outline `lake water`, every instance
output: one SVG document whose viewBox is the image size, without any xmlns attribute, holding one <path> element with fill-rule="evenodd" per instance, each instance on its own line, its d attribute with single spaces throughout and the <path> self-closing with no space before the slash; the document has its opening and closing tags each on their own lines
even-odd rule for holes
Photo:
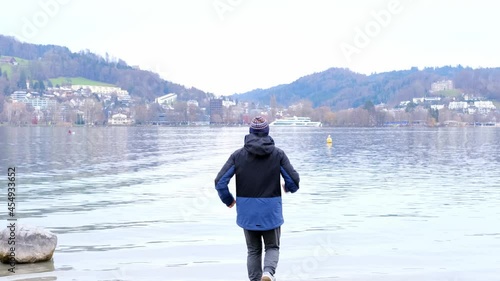
<svg viewBox="0 0 500 281">
<path fill-rule="evenodd" d="M 410 281 L 491 281 L 500 279 L 500 128 L 472 128 L 271 128 L 277 146 L 285 151 L 302 178 L 298 193 L 283 195 L 285 222 L 282 228 L 281 257 L 277 272 L 277 280 Z M 246 249 L 242 230 L 235 223 L 235 209 L 229 209 L 221 203 L 214 188 L 214 178 L 231 153 L 242 146 L 247 128 L 207 128 L 136 127 L 72 128 L 75 134 L 68 134 L 67 128 L 26 127 L 21 128 L 0 127 L 1 191 L 1 220 L 7 225 L 6 167 L 17 167 L 17 223 L 41 226 L 57 234 L 58 245 L 52 262 L 32 265 L 16 265 L 17 274 L 7 275 L 8 266 L 0 264 L 0 276 L 10 280 L 246 280 Z M 334 139 L 331 148 L 325 144 L 328 134 Z M 229 187 L 234 193 L 234 178 Z"/>
</svg>

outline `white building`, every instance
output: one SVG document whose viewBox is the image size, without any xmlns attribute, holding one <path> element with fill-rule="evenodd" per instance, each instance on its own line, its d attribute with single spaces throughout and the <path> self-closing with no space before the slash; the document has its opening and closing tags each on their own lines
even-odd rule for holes
<svg viewBox="0 0 500 281">
<path fill-rule="evenodd" d="M 427 102 L 436 102 L 441 100 L 441 97 L 423 97 L 419 98 L 413 98 L 413 103 L 417 104 Z"/>
<path fill-rule="evenodd" d="M 177 98 L 177 94 L 171 93 L 169 93 L 169 94 L 161 96 L 157 98 L 155 98 L 155 103 L 157 103 L 161 105 L 169 105 L 173 104 L 176 100 Z"/>
<path fill-rule="evenodd" d="M 450 102 L 448 106 L 449 109 L 452 110 L 464 110 L 468 108 L 469 107 L 467 102 L 459 101 L 461 102 Z"/>
<path fill-rule="evenodd" d="M 111 125 L 128 125 L 133 123 L 133 121 L 124 114 L 119 113 L 111 116 L 112 117 L 108 119 L 108 123 Z"/>
<path fill-rule="evenodd" d="M 47 108 L 51 106 L 56 105 L 56 101 L 53 99 L 46 97 L 40 97 L 38 93 L 36 92 L 28 93 L 25 91 L 15 91 L 15 92 L 11 94 L 11 99 L 12 97 L 13 102 L 19 102 L 27 104 L 29 104 L 33 107 L 38 110 Z"/>
<path fill-rule="evenodd" d="M 423 98 L 414 98 L 412 99 L 413 103 L 417 104 L 422 103 L 423 103 L 425 98 L 421 97 Z"/>
<path fill-rule="evenodd" d="M 28 98 L 27 96 L 27 92 L 25 91 L 16 91 L 10 95 L 13 101 L 16 102 L 24 102 L 26 103 Z"/>
<path fill-rule="evenodd" d="M 401 101 L 399 105 L 401 107 L 405 107 L 411 102 L 409 101 Z"/>
<path fill-rule="evenodd" d="M 426 97 L 425 96 L 424 101 L 429 102 L 436 102 L 441 100 L 441 97 Z"/>
<path fill-rule="evenodd" d="M 446 106 L 444 105 L 431 105 L 431 108 L 435 110 L 440 110 L 444 108 Z"/>
<path fill-rule="evenodd" d="M 480 99 L 476 97 L 472 94 L 463 94 L 463 100 L 466 101 L 471 101 L 478 100 Z"/>
<path fill-rule="evenodd" d="M 124 90 L 119 87 L 113 86 L 106 86 L 86 85 L 72 85 L 71 88 L 72 90 L 77 91 L 81 89 L 85 90 L 86 89 L 93 93 L 100 94 L 117 94 L 118 96 L 123 95 L 129 95 L 128 91 Z"/>
<path fill-rule="evenodd" d="M 118 93 L 117 94 L 117 99 L 120 101 L 124 101 L 129 102 L 131 101 L 131 97 L 126 90 L 124 94 L 124 92 Z"/>
<path fill-rule="evenodd" d="M 41 97 L 38 97 L 34 98 L 28 99 L 28 103 L 36 109 L 39 109 L 37 110 L 48 108 L 56 105 L 56 101 L 52 99 Z"/>
<path fill-rule="evenodd" d="M 496 109 L 496 106 L 494 105 L 492 101 L 476 101 L 475 100 L 474 105 L 480 113 L 488 113 L 488 112 Z"/>
<path fill-rule="evenodd" d="M 188 100 L 187 103 L 188 108 L 190 106 L 198 107 L 199 105 L 198 101 L 194 100 Z"/>
<path fill-rule="evenodd" d="M 230 100 L 223 100 L 222 103 L 223 106 L 228 108 L 229 107 L 234 106 L 237 104 L 234 101 Z"/>
</svg>

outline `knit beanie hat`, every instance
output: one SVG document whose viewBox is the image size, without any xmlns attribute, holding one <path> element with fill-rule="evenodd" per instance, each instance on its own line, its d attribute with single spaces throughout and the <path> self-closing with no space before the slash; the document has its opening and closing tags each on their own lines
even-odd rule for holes
<svg viewBox="0 0 500 281">
<path fill-rule="evenodd" d="M 269 126 L 265 118 L 261 117 L 262 116 L 258 116 L 253 119 L 252 120 L 250 124 L 249 132 L 255 134 L 262 134 L 267 135 L 269 132 Z"/>
</svg>

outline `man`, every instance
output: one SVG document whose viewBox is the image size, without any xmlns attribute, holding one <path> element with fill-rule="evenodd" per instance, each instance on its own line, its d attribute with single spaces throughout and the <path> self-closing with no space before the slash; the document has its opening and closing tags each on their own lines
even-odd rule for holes
<svg viewBox="0 0 500 281">
<path fill-rule="evenodd" d="M 222 202 L 231 208 L 236 204 L 237 208 L 237 224 L 243 228 L 248 252 L 247 259 L 247 268 L 250 281 L 276 281 L 274 275 L 279 259 L 280 227 L 284 222 L 282 211 L 282 204 L 280 182 L 282 176 L 284 180 L 283 191 L 294 193 L 299 189 L 299 175 L 290 163 L 284 151 L 275 146 L 274 140 L 269 135 L 269 127 L 267 121 L 262 117 L 255 117 L 251 122 L 249 130 L 250 134 L 246 135 L 244 141 L 244 147 L 237 150 L 231 155 L 216 177 L 215 182 L 215 187 Z M 236 175 L 236 201 L 229 191 L 228 184 L 234 175 Z M 265 246 L 264 266 L 262 269 L 262 240 Z"/>
</svg>

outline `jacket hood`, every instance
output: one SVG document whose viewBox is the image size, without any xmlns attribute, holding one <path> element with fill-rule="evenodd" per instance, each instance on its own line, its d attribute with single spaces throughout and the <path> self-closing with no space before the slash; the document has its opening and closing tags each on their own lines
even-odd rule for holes
<svg viewBox="0 0 500 281">
<path fill-rule="evenodd" d="M 254 134 L 249 134 L 245 136 L 244 144 L 244 148 L 250 153 L 263 156 L 263 155 L 267 155 L 270 154 L 274 151 L 275 145 L 274 141 L 271 136 L 267 135 L 263 136 L 261 136 Z"/>
</svg>

